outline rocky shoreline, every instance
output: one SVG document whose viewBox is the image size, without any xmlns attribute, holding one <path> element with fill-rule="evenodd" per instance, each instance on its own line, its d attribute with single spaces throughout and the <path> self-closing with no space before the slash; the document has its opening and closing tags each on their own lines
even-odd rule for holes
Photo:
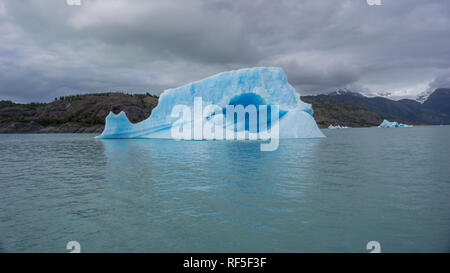
<svg viewBox="0 0 450 273">
<path fill-rule="evenodd" d="M 31 133 L 29 134 L 36 133 L 42 134 L 49 133 L 100 133 L 103 131 L 104 125 L 97 125 L 89 126 L 81 125 L 74 123 L 70 123 L 64 124 L 60 126 L 49 126 L 45 127 L 35 122 L 24 123 L 16 122 L 11 122 L 5 126 L 0 129 L 0 133 L 14 134 L 15 133 Z"/>
</svg>

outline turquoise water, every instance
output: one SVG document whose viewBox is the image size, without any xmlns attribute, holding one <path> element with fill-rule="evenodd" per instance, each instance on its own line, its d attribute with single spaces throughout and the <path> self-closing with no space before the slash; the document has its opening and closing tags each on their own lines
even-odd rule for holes
<svg viewBox="0 0 450 273">
<path fill-rule="evenodd" d="M 334 130 L 322 130 L 328 138 L 309 140 L 293 139 L 280 141 L 279 150 L 272 152 L 260 152 L 260 142 L 219 141 L 125 140 L 100 140 L 89 134 L 0 135 L 0 252 L 67 252 L 66 243 L 73 240 L 80 242 L 81 252 L 366 252 L 366 243 L 375 239 L 380 243 L 382 252 L 450 252 L 450 126 L 421 127 L 385 129 L 369 128 Z"/>
</svg>

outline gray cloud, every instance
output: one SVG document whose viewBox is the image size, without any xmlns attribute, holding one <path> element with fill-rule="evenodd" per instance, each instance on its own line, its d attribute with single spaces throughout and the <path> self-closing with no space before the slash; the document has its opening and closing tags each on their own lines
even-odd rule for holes
<svg viewBox="0 0 450 273">
<path fill-rule="evenodd" d="M 448 71 L 443 72 L 434 79 L 429 85 L 429 91 L 435 90 L 437 88 L 450 88 L 450 69 L 446 70 Z"/>
<path fill-rule="evenodd" d="M 178 86 L 226 70 L 255 66 L 279 66 L 284 68 L 290 81 L 301 94 L 316 94 L 340 88 L 347 88 L 370 93 L 393 91 L 412 96 L 440 84 L 445 84 L 450 74 L 450 2 L 445 0 L 382 0 L 382 6 L 368 6 L 365 0 L 249 1 L 203 0 L 184 1 L 112 0 L 82 0 L 82 6 L 68 6 L 64 0 L 5 0 L 0 3 L 0 99 L 11 99 L 17 101 L 46 101 L 61 95 L 89 92 L 118 91 L 160 93 L 166 88 Z"/>
</svg>

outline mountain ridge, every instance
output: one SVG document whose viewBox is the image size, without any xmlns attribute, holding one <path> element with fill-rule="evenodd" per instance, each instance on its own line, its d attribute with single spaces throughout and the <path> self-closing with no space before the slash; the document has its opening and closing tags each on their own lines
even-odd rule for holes
<svg viewBox="0 0 450 273">
<path fill-rule="evenodd" d="M 35 103 L 21 104 L 8 101 L 0 101 L 0 133 L 99 133 L 103 131 L 105 118 L 111 111 L 117 114 L 121 111 L 125 111 L 131 122 L 135 123 L 147 119 L 158 102 L 158 97 L 150 94 L 96 93 L 90 94 L 61 97 L 49 103 Z M 313 105 L 314 117 L 320 128 L 327 128 L 330 124 L 337 125 L 343 125 L 351 127 L 361 127 L 376 126 L 386 119 L 408 124 L 450 124 L 450 88 L 439 88 L 434 91 L 423 104 L 413 100 L 405 99 L 396 101 L 380 97 L 367 97 L 359 93 L 343 90 L 325 95 L 307 96 L 301 96 L 302 100 Z"/>
<path fill-rule="evenodd" d="M 407 122 L 436 125 L 443 124 L 450 124 L 450 88 L 439 88 L 429 95 L 428 99 L 422 104 L 417 101 L 409 99 L 393 100 L 382 97 L 367 97 L 354 92 L 334 92 L 326 95 L 306 96 L 312 101 L 322 99 L 327 99 L 333 101 L 351 105 L 358 108 L 369 110 L 387 118 L 396 119 Z"/>
</svg>

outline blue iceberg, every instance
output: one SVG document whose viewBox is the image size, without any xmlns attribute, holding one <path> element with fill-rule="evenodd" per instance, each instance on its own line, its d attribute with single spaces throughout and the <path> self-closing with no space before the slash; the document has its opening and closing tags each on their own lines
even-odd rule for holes
<svg viewBox="0 0 450 273">
<path fill-rule="evenodd" d="M 383 122 L 377 127 L 380 128 L 391 128 L 408 127 L 412 127 L 412 125 L 408 125 L 396 122 L 391 122 L 387 120 L 383 120 Z"/>
<path fill-rule="evenodd" d="M 330 124 L 331 125 L 327 128 L 330 129 L 344 129 L 349 128 L 347 126 L 343 126 L 339 125 L 334 126 Z"/>
<path fill-rule="evenodd" d="M 161 95 L 157 106 L 153 110 L 149 118 L 136 124 L 131 123 L 124 112 L 117 114 L 110 112 L 106 119 L 105 129 L 98 138 L 173 138 L 171 132 L 174 127 L 180 127 L 187 124 L 181 124 L 178 118 L 173 116 L 173 108 L 179 104 L 194 108 L 198 98 L 205 104 L 219 106 L 224 111 L 216 111 L 207 115 L 194 116 L 190 123 L 195 124 L 198 120 L 215 122 L 226 120 L 226 107 L 230 105 L 252 105 L 259 106 L 264 105 L 268 113 L 277 110 L 279 117 L 272 122 L 269 116 L 267 128 L 258 126 L 262 130 L 276 128 L 279 132 L 278 138 L 319 138 L 324 136 L 318 127 L 313 117 L 313 110 L 311 105 L 301 101 L 299 95 L 289 83 L 285 74 L 281 68 L 275 68 L 258 67 L 224 72 L 209 77 L 177 88 L 165 90 Z M 246 126 L 237 126 L 238 130 L 243 130 L 249 134 L 256 133 Z M 224 130 L 236 130 L 235 124 L 224 123 Z"/>
</svg>

